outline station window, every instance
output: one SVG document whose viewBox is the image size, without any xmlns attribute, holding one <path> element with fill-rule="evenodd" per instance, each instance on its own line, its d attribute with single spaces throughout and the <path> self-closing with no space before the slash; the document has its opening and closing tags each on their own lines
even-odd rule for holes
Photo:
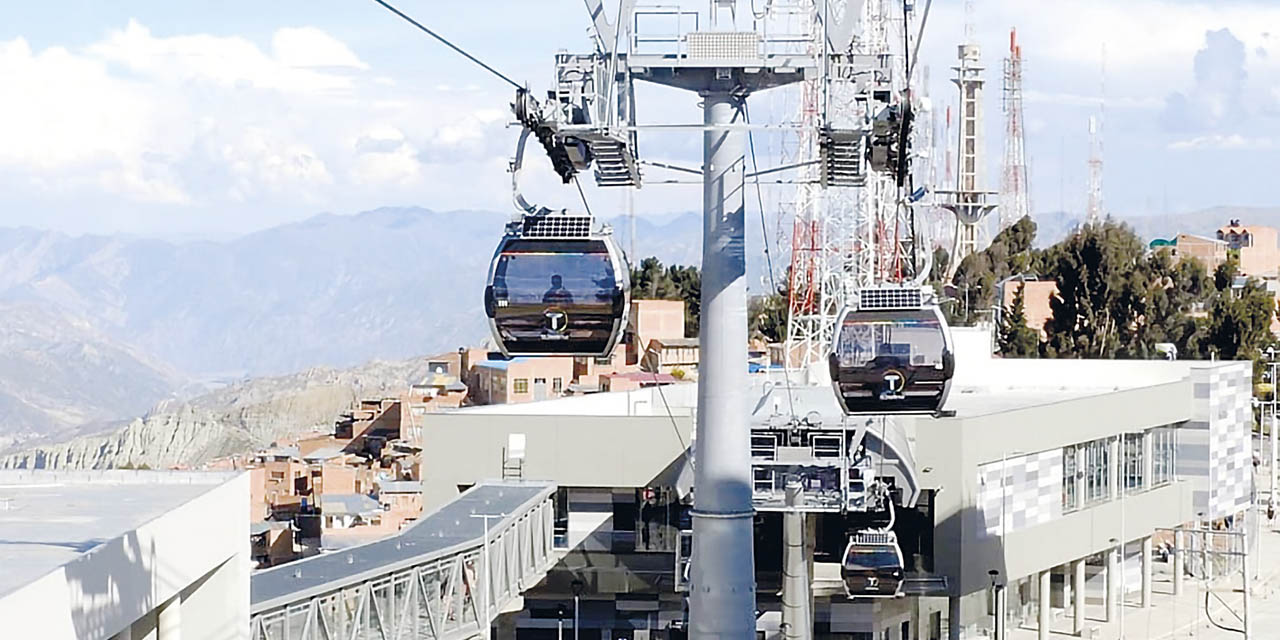
<svg viewBox="0 0 1280 640">
<path fill-rule="evenodd" d="M 1063 448 L 1062 506 L 1064 513 L 1078 509 L 1080 505 L 1080 498 L 1078 490 L 1079 462 L 1079 447 L 1073 445 Z"/>
<path fill-rule="evenodd" d="M 529 382 L 527 378 L 515 378 L 513 381 L 513 393 L 520 394 L 528 393 L 529 387 Z"/>
<path fill-rule="evenodd" d="M 1144 452 L 1144 434 L 1124 434 L 1121 442 L 1122 446 L 1122 461 L 1121 474 L 1124 491 L 1128 493 L 1139 491 L 1145 487 L 1144 468 L 1145 457 Z"/>
<path fill-rule="evenodd" d="M 1111 480 L 1110 465 L 1110 441 L 1106 439 L 1101 439 L 1082 444 L 1083 462 L 1083 471 L 1085 475 L 1085 504 L 1092 504 L 1110 499 L 1110 484 Z"/>
<path fill-rule="evenodd" d="M 1149 431 L 1152 442 L 1152 475 L 1150 483 L 1152 487 L 1161 486 L 1172 481 L 1174 476 L 1175 446 L 1175 430 L 1170 427 L 1162 427 Z"/>
</svg>

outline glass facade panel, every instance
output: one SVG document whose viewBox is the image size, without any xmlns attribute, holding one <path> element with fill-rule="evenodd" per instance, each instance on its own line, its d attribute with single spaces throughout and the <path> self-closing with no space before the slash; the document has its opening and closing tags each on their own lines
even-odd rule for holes
<svg viewBox="0 0 1280 640">
<path fill-rule="evenodd" d="M 1088 505 L 1110 499 L 1111 480 L 1110 465 L 1110 442 L 1107 438 L 1092 441 L 1082 445 L 1083 453 L 1083 464 L 1085 476 L 1085 500 Z"/>
<path fill-rule="evenodd" d="M 1155 487 L 1167 484 L 1173 480 L 1176 444 L 1175 439 L 1175 429 L 1171 427 L 1161 427 L 1150 431 L 1152 459 L 1152 467 L 1150 485 Z"/>
<path fill-rule="evenodd" d="M 1077 487 L 1077 480 L 1079 473 L 1079 447 L 1073 445 L 1063 448 L 1063 471 L 1062 492 L 1063 508 L 1064 512 L 1078 509 L 1080 505 L 1080 499 Z"/>
<path fill-rule="evenodd" d="M 1124 434 L 1121 444 L 1122 448 L 1122 464 L 1121 471 L 1122 485 L 1126 493 L 1141 491 L 1145 487 L 1144 468 L 1145 457 L 1144 450 L 1144 434 Z"/>
</svg>

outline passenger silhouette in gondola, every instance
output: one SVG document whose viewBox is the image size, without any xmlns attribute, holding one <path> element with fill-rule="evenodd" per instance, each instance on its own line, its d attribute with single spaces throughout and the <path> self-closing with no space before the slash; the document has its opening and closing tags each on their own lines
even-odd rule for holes
<svg viewBox="0 0 1280 640">
<path fill-rule="evenodd" d="M 563 287 L 563 281 L 561 275 L 556 274 L 551 277 L 551 288 L 544 293 L 542 300 L 544 304 L 573 305 L 573 297 L 571 293 Z"/>
</svg>

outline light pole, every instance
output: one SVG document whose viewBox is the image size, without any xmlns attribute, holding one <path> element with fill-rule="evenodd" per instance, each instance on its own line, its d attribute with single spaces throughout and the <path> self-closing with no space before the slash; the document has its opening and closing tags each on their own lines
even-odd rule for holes
<svg viewBox="0 0 1280 640">
<path fill-rule="evenodd" d="M 991 578 L 993 621 L 993 632 L 994 640 L 1004 640 L 1005 617 L 1003 603 L 1003 587 L 999 581 L 999 570 L 992 569 L 987 572 Z"/>
<path fill-rule="evenodd" d="M 1277 393 L 1280 382 L 1277 378 L 1277 370 L 1276 351 L 1274 347 L 1268 347 L 1266 351 L 1269 362 L 1270 374 L 1270 380 L 1272 387 L 1270 400 L 1271 410 L 1270 414 L 1271 418 L 1269 426 L 1270 430 L 1270 447 L 1268 463 L 1269 477 L 1269 493 L 1267 514 L 1269 521 L 1274 520 L 1276 503 L 1277 479 L 1277 459 L 1280 455 L 1280 434 L 1277 434 Z"/>
<path fill-rule="evenodd" d="M 573 621 L 573 640 L 579 640 L 579 600 L 585 586 L 582 580 L 575 578 L 571 583 L 571 588 L 574 600 Z"/>
<path fill-rule="evenodd" d="M 484 568 L 484 578 L 482 582 L 481 601 L 481 608 L 482 614 L 477 621 L 482 631 L 482 637 L 486 640 L 491 639 L 491 622 L 489 618 L 491 605 L 490 599 L 492 572 L 489 543 L 489 520 L 505 518 L 507 514 L 471 514 L 470 517 L 482 519 L 483 523 L 482 542 L 482 556 Z"/>
<path fill-rule="evenodd" d="M 557 640 L 563 640 L 563 624 L 566 613 L 565 606 L 562 604 L 557 606 Z"/>
<path fill-rule="evenodd" d="M 1125 570 L 1126 560 L 1124 547 L 1120 541 L 1115 538 L 1111 538 L 1110 543 L 1112 547 L 1111 553 L 1119 553 L 1118 576 L 1109 576 L 1112 588 L 1115 588 L 1116 583 L 1119 582 L 1119 592 L 1117 597 L 1119 628 L 1119 640 L 1125 640 L 1124 625 L 1124 614 L 1126 595 Z M 1122 490 L 1121 496 L 1123 496 L 1123 485 Z M 1121 512 L 1123 516 L 1123 508 Z"/>
</svg>

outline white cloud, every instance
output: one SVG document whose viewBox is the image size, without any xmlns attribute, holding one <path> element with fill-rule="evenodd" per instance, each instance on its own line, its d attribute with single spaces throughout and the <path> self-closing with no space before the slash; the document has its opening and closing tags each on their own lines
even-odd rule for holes
<svg viewBox="0 0 1280 640">
<path fill-rule="evenodd" d="M 1087 107 L 1096 108 L 1102 103 L 1103 99 L 1101 95 L 1084 95 L 1062 92 L 1050 92 L 1028 89 L 1023 92 L 1024 102 L 1028 104 L 1049 104 L 1080 107 Z M 1106 108 L 1149 110 L 1160 109 L 1163 105 L 1163 101 L 1154 97 L 1120 97 L 1106 96 Z"/>
<path fill-rule="evenodd" d="M 370 67 L 362 61 L 343 43 L 319 29 L 311 27 L 302 28 L 283 28 L 278 30 L 273 37 L 273 50 L 278 61 L 287 66 L 298 68 L 315 67 L 348 68 L 366 70 Z"/>
<path fill-rule="evenodd" d="M 303 212 L 365 208 L 385 203 L 389 187 L 404 201 L 439 206 L 494 206 L 505 199 L 486 197 L 507 182 L 504 171 L 491 176 L 494 159 L 502 159 L 514 133 L 505 130 L 506 110 L 484 106 L 503 104 L 504 98 L 475 91 L 446 96 L 416 87 L 401 89 L 366 63 L 344 43 L 314 27 L 279 29 L 265 48 L 245 38 L 190 34 L 160 36 L 134 20 L 100 40 L 77 50 L 55 47 L 35 52 L 25 40 L 0 41 L 0 85 L 19 100 L 0 100 L 0 183 L 26 192 L 0 195 L 0 202 L 58 201 L 155 205 L 250 210 L 289 208 Z M 457 193 L 455 184 L 471 184 L 484 188 Z"/>
<path fill-rule="evenodd" d="M 1260 137 L 1247 137 L 1237 134 L 1216 134 L 1196 137 L 1173 142 L 1168 145 L 1168 149 L 1179 151 L 1206 150 L 1262 150 L 1276 148 L 1276 142 L 1270 138 Z"/>
<path fill-rule="evenodd" d="M 367 68 L 344 44 L 314 29 L 280 29 L 274 37 L 275 55 L 269 55 L 252 42 L 244 38 L 195 35 L 156 37 L 143 25 L 131 20 L 124 29 L 113 31 L 107 39 L 89 47 L 88 53 L 95 58 L 123 66 L 129 70 L 165 82 L 209 82 L 224 87 L 271 89 L 297 93 L 341 92 L 352 89 L 352 79 L 347 75 L 316 70 L 311 67 L 329 66 L 362 69 Z"/>
<path fill-rule="evenodd" d="M 131 81 L 110 77 L 102 61 L 77 55 L 57 47 L 34 53 L 25 39 L 0 42 L 0 82 L 8 96 L 0 104 L 0 163 L 41 170 L 76 164 L 90 164 L 119 154 L 138 155 L 146 145 L 149 137 L 149 122 L 155 115 L 155 104 Z"/>
</svg>

